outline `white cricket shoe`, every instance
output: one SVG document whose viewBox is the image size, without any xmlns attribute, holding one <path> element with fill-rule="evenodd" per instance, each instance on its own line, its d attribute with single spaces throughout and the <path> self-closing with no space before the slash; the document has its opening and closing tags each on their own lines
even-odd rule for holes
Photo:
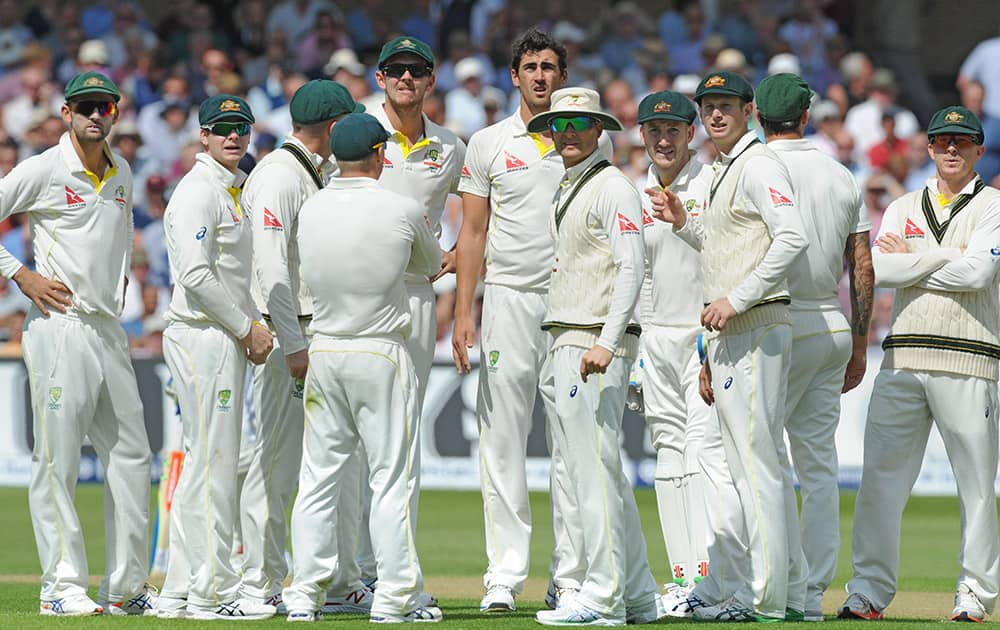
<svg viewBox="0 0 1000 630">
<path fill-rule="evenodd" d="M 149 616 L 165 619 L 184 619 L 188 617 L 186 599 L 170 597 L 160 595 L 157 599 L 156 603 L 153 609 L 148 612 Z"/>
<path fill-rule="evenodd" d="M 281 593 L 280 592 L 264 599 L 263 603 L 275 607 L 277 615 L 285 615 L 289 613 L 283 601 Z"/>
<path fill-rule="evenodd" d="M 438 607 L 438 601 L 437 597 L 430 593 L 426 592 L 421 592 L 416 595 L 415 601 L 416 607 Z"/>
<path fill-rule="evenodd" d="M 661 599 L 667 616 L 679 618 L 691 618 L 696 610 L 712 605 L 698 596 L 688 589 L 675 583 L 671 582 L 664 585 L 664 593 Z"/>
<path fill-rule="evenodd" d="M 115 602 L 101 602 L 104 609 L 104 614 L 115 616 L 137 615 L 154 616 L 158 597 L 158 590 L 153 586 L 148 583 L 144 585 L 142 590 L 127 600 Z"/>
<path fill-rule="evenodd" d="M 99 615 L 103 613 L 104 609 L 85 594 L 79 594 L 68 597 L 50 600 L 41 600 L 40 605 L 40 614 L 46 616 L 82 616 Z"/>
<path fill-rule="evenodd" d="M 372 614 L 368 620 L 373 623 L 398 623 L 421 622 L 440 622 L 443 618 L 442 610 L 435 606 L 421 606 L 406 614 L 401 616 L 394 615 Z"/>
<path fill-rule="evenodd" d="M 289 622 L 314 622 L 322 619 L 322 613 L 318 611 L 292 611 L 288 613 L 286 620 Z"/>
<path fill-rule="evenodd" d="M 955 607 L 952 612 L 950 618 L 951 621 L 971 622 L 984 622 L 987 615 L 986 609 L 977 595 L 971 590 L 969 586 L 963 583 L 959 587 L 955 595 Z"/>
<path fill-rule="evenodd" d="M 556 609 L 562 604 L 563 600 L 570 599 L 578 593 L 580 589 L 567 587 L 559 587 L 550 581 L 544 600 L 547 607 L 552 610 Z"/>
<path fill-rule="evenodd" d="M 581 604 L 574 597 L 555 610 L 541 610 L 536 613 L 535 620 L 542 625 L 557 626 L 616 626 L 625 625 L 625 620 L 610 618 Z"/>
<path fill-rule="evenodd" d="M 753 609 L 741 603 L 733 597 L 715 606 L 701 607 L 693 610 L 693 618 L 703 621 L 726 622 L 752 622 L 758 620 Z"/>
<path fill-rule="evenodd" d="M 361 588 L 345 595 L 336 597 L 327 595 L 325 604 L 321 608 L 322 614 L 366 614 L 370 613 L 374 597 L 374 592 L 365 585 Z"/>
<path fill-rule="evenodd" d="M 515 599 L 514 593 L 512 588 L 508 586 L 497 584 L 489 586 L 480 604 L 480 611 L 488 613 L 497 613 L 512 612 L 516 610 Z"/>
<path fill-rule="evenodd" d="M 208 607 L 200 607 L 189 603 L 187 607 L 188 618 L 203 620 L 249 620 L 268 619 L 276 614 L 276 608 L 247 598 L 238 598 L 231 601 Z"/>
</svg>

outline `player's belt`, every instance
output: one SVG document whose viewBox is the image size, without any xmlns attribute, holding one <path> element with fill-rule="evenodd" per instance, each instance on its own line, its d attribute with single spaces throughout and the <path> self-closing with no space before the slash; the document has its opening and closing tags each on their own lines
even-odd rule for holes
<svg viewBox="0 0 1000 630">
<path fill-rule="evenodd" d="M 586 330 L 595 331 L 598 335 L 604 326 L 604 323 L 592 324 L 575 324 L 553 321 L 547 321 L 542 323 L 541 328 L 544 332 L 554 328 L 561 328 L 573 330 Z M 637 324 L 628 324 L 624 333 L 636 336 L 641 336 L 641 326 Z"/>
<path fill-rule="evenodd" d="M 763 306 L 776 303 L 790 305 L 791 303 L 791 298 L 787 296 L 776 296 L 778 297 L 769 298 L 762 300 L 749 308 L 752 309 Z M 710 303 L 702 303 L 706 307 L 710 305 Z"/>
<path fill-rule="evenodd" d="M 312 314 L 305 314 L 303 315 L 297 315 L 299 322 L 308 322 L 312 320 Z M 269 323 L 271 323 L 272 319 L 269 314 L 262 314 L 262 318 Z"/>
<path fill-rule="evenodd" d="M 988 342 L 934 335 L 920 334 L 898 334 L 887 336 L 884 340 L 882 346 L 885 351 L 891 348 L 918 348 L 946 350 L 984 356 L 994 359 L 1000 359 L 1000 346 Z"/>
</svg>

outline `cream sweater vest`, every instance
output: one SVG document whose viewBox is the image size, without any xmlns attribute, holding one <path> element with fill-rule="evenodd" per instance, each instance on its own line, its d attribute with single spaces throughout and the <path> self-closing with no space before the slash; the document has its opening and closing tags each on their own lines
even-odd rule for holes
<svg viewBox="0 0 1000 630">
<path fill-rule="evenodd" d="M 701 251 L 704 302 L 708 304 L 726 296 L 754 271 L 766 254 L 772 240 L 766 224 L 758 214 L 746 212 L 740 206 L 737 194 L 747 162 L 754 157 L 779 160 L 762 144 L 756 143 L 749 146 L 723 171 L 716 174 L 712 187 L 717 185 L 708 207 L 702 218 L 706 236 Z M 722 334 L 736 334 L 765 325 L 788 322 L 788 305 L 791 301 L 784 279 L 777 289 L 744 312 L 730 320 Z"/>
<path fill-rule="evenodd" d="M 882 368 L 946 372 L 997 381 L 1000 355 L 997 330 L 1000 325 L 1000 309 L 997 286 L 993 285 L 984 290 L 955 292 L 935 291 L 914 286 L 896 289 L 890 332 L 883 342 L 884 356 Z M 1000 194 L 996 189 L 985 187 L 945 225 L 938 227 L 937 232 L 942 234 L 940 244 L 935 236 L 935 230 L 923 210 L 923 191 L 909 193 L 897 202 L 900 227 L 911 223 L 924 233 L 924 238 L 906 238 L 910 251 L 915 253 L 938 248 L 961 248 L 967 244 L 984 211 Z"/>
<path fill-rule="evenodd" d="M 617 168 L 609 167 L 602 170 L 590 179 L 571 202 L 559 226 L 556 241 L 556 256 L 559 271 L 551 276 L 548 296 L 549 304 L 547 317 L 541 328 L 551 331 L 554 336 L 554 346 L 571 345 L 589 348 L 596 344 L 609 311 L 617 271 L 609 243 L 594 237 L 588 226 L 589 211 L 604 183 L 614 177 L 625 177 Z M 629 325 L 614 356 L 633 357 L 637 355 L 639 327 Z"/>
</svg>

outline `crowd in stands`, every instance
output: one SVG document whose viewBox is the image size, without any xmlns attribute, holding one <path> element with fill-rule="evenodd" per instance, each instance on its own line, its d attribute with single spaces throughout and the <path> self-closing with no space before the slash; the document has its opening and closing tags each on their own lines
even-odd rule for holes
<svg viewBox="0 0 1000 630">
<path fill-rule="evenodd" d="M 608 5 L 585 24 L 567 19 L 563 0 L 549 0 L 532 19 L 522 3 L 499 0 L 413 0 L 400 12 L 378 0 L 352 1 L 350 10 L 327 0 L 242 0 L 227 3 L 181 0 L 165 3 L 157 22 L 130 0 L 99 0 L 84 6 L 50 0 L 21 5 L 11 0 L 0 0 L 0 174 L 6 174 L 17 162 L 56 144 L 65 127 L 59 113 L 64 83 L 77 72 L 94 69 L 106 73 L 122 88 L 121 117 L 113 132 L 112 146 L 132 164 L 134 183 L 135 252 L 123 320 L 137 355 L 158 356 L 170 283 L 161 219 L 173 186 L 192 165 L 198 150 L 197 104 L 219 91 L 245 95 L 257 118 L 250 152 L 258 158 L 278 146 L 291 128 L 288 98 L 310 78 L 331 78 L 346 85 L 355 99 L 371 109 L 383 101 L 373 75 L 380 45 L 395 34 L 408 34 L 432 43 L 438 58 L 435 94 L 427 100 L 426 115 L 465 138 L 515 111 L 519 99 L 509 73 L 509 42 L 531 25 L 547 30 L 568 47 L 570 84 L 598 88 L 606 108 L 625 124 L 627 131 L 613 135 L 616 161 L 636 182 L 643 182 L 648 162 L 636 126 L 637 103 L 648 92 L 670 88 L 692 96 L 701 76 L 714 68 L 742 73 L 755 84 L 770 73 L 795 72 L 804 77 L 818 95 L 811 111 L 810 138 L 846 166 L 858 177 L 876 233 L 885 205 L 905 191 L 920 188 L 933 171 L 920 121 L 897 98 L 897 77 L 851 45 L 846 25 L 834 19 L 831 3 L 820 0 L 679 0 L 657 16 L 626 0 Z M 1000 109 L 1000 79 L 987 51 L 975 52 L 957 75 L 964 102 L 976 110 Z M 27 302 L 14 284 L 0 278 L 0 343 L 17 342 Z M 32 261 L 23 217 L 14 215 L 0 223 L 0 242 L 22 260 Z M 440 355 L 448 359 L 453 279 L 439 281 Z M 872 335 L 873 344 L 886 331 L 891 293 L 880 295 Z M 447 210 L 443 248 L 453 246 L 461 219 L 459 204 Z M 703 160 L 712 161 L 712 145 L 701 131 L 695 138 Z"/>
</svg>

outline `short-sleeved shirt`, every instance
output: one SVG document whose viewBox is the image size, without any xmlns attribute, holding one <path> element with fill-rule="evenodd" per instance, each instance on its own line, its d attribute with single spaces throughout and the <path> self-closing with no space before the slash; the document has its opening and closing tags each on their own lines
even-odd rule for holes
<svg viewBox="0 0 1000 630">
<path fill-rule="evenodd" d="M 1000 64 L 996 63 L 1000 55 L 1000 36 L 983 41 L 976 46 L 962 64 L 959 74 L 966 76 L 983 85 L 984 89 L 983 109 L 985 114 L 993 118 L 1000 118 Z"/>
</svg>

